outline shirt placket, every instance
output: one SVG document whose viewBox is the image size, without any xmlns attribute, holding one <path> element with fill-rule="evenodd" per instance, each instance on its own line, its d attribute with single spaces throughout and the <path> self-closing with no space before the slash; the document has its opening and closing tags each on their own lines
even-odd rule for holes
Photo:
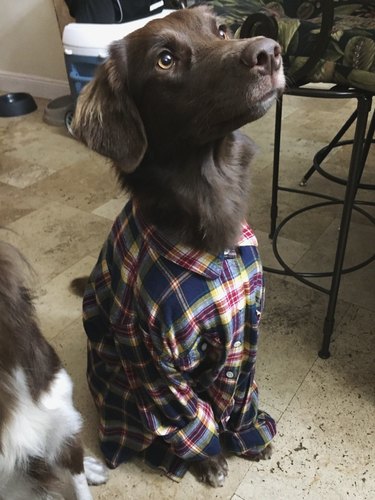
<svg viewBox="0 0 375 500">
<path fill-rule="evenodd" d="M 226 276 L 226 285 L 228 288 L 228 301 L 231 300 L 230 295 L 236 297 L 235 303 L 230 305 L 232 312 L 232 319 L 231 324 L 228 328 L 228 335 L 226 348 L 227 352 L 226 361 L 224 366 L 219 376 L 220 381 L 225 387 L 225 391 L 227 402 L 225 409 L 221 417 L 221 421 L 224 425 L 229 419 L 234 403 L 234 397 L 238 379 L 241 369 L 243 350 L 243 341 L 246 300 L 245 293 L 245 289 L 241 275 L 241 267 L 238 261 L 240 258 L 235 249 L 229 249 L 224 252 L 224 272 Z"/>
</svg>

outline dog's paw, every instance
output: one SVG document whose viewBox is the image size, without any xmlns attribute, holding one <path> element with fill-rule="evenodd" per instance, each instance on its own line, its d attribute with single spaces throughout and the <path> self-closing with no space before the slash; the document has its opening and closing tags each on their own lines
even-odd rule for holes
<svg viewBox="0 0 375 500">
<path fill-rule="evenodd" d="M 260 454 L 259 460 L 267 460 L 271 459 L 274 449 L 274 447 L 272 443 L 270 443 Z"/>
<path fill-rule="evenodd" d="M 196 463 L 195 466 L 196 473 L 199 480 L 208 484 L 214 487 L 222 487 L 224 484 L 225 478 L 228 474 L 228 465 L 226 460 L 222 454 L 216 456 Z"/>
<path fill-rule="evenodd" d="M 87 455 L 84 459 L 84 468 L 85 474 L 88 484 L 93 485 L 98 485 L 106 483 L 108 479 L 108 471 L 104 464 L 95 458 Z"/>
<path fill-rule="evenodd" d="M 267 447 L 263 449 L 260 453 L 249 456 L 247 457 L 251 460 L 256 461 L 265 460 L 269 460 L 271 457 L 274 450 L 274 447 L 272 443 L 270 443 Z"/>
</svg>

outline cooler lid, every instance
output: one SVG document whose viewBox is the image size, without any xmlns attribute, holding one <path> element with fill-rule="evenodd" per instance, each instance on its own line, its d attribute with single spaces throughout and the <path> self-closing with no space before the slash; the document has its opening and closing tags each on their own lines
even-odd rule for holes
<svg viewBox="0 0 375 500">
<path fill-rule="evenodd" d="M 89 49 L 97 51 L 100 53 L 106 53 L 108 47 L 113 41 L 121 39 L 130 33 L 142 27 L 152 20 L 164 17 L 172 12 L 172 10 L 164 9 L 162 12 L 142 19 L 120 24 L 97 24 L 71 23 L 65 26 L 63 33 L 63 45 L 66 54 L 80 52 L 80 49 Z"/>
</svg>

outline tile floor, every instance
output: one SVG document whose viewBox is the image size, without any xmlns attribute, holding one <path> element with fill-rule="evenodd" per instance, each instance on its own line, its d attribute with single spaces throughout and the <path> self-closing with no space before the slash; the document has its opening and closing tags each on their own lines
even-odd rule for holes
<svg viewBox="0 0 375 500">
<path fill-rule="evenodd" d="M 215 490 L 198 483 L 189 472 L 179 485 L 135 461 L 110 472 L 109 483 L 91 490 L 95 499 L 185 499 L 279 500 L 284 499 L 374 499 L 375 493 L 375 264 L 343 279 L 338 306 L 330 359 L 325 361 L 317 357 L 327 300 L 325 296 L 293 280 L 267 274 L 267 299 L 263 322 L 257 375 L 262 406 L 277 418 L 279 428 L 271 461 L 256 463 L 233 457 L 229 459 L 230 475 L 223 488 Z M 75 382 L 75 401 L 85 420 L 83 435 L 87 450 L 99 455 L 96 439 L 96 415 L 85 382 L 85 339 L 80 319 L 80 300 L 70 293 L 68 286 L 72 278 L 89 272 L 114 218 L 124 203 L 125 196 L 120 193 L 108 163 L 76 142 L 61 128 L 49 126 L 42 119 L 45 101 L 39 100 L 39 110 L 22 118 L 0 118 L 0 210 L 1 238 L 13 242 L 24 252 L 36 271 L 37 308 L 44 334 L 55 347 Z M 309 164 L 313 152 L 333 134 L 337 122 L 350 111 L 351 104 L 285 97 L 282 167 L 284 184 L 296 185 Z M 281 254 L 293 265 L 316 269 L 329 268 L 338 226 L 339 211 L 337 207 L 309 213 L 293 221 L 285 230 L 280 241 Z M 245 128 L 261 148 L 254 163 L 249 219 L 258 236 L 264 264 L 274 265 L 268 234 L 273 128 L 273 111 L 264 118 Z M 352 263 L 374 251 L 374 230 L 365 218 L 354 214 L 347 262 Z M 280 206 L 281 215 L 310 200 L 292 195 L 282 194 Z M 347 150 L 336 150 L 328 167 L 337 172 L 343 171 Z M 340 189 L 315 174 L 308 187 L 335 192 Z M 375 181 L 375 150 L 372 150 L 365 173 L 367 182 Z"/>
</svg>

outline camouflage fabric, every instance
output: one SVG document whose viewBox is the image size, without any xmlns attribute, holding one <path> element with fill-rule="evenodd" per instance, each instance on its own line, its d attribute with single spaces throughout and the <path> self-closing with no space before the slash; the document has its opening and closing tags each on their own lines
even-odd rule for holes
<svg viewBox="0 0 375 500">
<path fill-rule="evenodd" d="M 375 0 L 335 0 L 335 17 L 328 47 L 319 62 L 308 76 L 307 81 L 336 83 L 375 92 Z M 278 31 L 278 41 L 282 45 L 284 58 L 287 64 L 288 75 L 292 77 L 294 72 L 303 65 L 315 49 L 321 23 L 321 8 L 322 0 L 281 0 L 277 1 L 263 0 L 214 0 L 212 3 L 217 13 L 225 18 L 235 33 L 249 15 L 258 12 L 264 12 L 271 16 L 277 21 Z"/>
</svg>

